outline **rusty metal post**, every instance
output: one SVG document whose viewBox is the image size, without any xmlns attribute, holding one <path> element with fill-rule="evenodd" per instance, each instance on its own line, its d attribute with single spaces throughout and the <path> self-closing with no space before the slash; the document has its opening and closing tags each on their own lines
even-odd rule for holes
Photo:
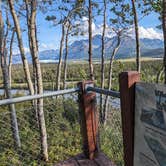
<svg viewBox="0 0 166 166">
<path fill-rule="evenodd" d="M 135 83 L 140 81 L 140 75 L 139 73 L 134 71 L 129 71 L 131 72 L 123 72 L 119 75 L 120 91 L 121 106 L 122 118 L 122 122 L 123 138 L 124 150 L 124 154 L 125 166 L 133 166 L 134 147 L 134 118 L 135 100 Z"/>
<path fill-rule="evenodd" d="M 92 92 L 87 92 L 86 89 L 88 86 L 92 86 L 95 84 L 91 81 L 86 81 L 78 83 L 78 87 L 80 88 L 79 97 L 80 118 L 81 130 L 81 132 L 83 140 L 83 150 L 85 155 L 90 159 L 94 159 L 96 153 L 98 148 L 97 138 L 98 134 L 98 123 L 97 116 L 96 97 L 96 93 Z"/>
</svg>

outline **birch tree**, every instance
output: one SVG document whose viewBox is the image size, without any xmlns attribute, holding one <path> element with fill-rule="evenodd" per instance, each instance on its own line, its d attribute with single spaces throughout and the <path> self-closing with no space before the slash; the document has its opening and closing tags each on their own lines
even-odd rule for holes
<svg viewBox="0 0 166 166">
<path fill-rule="evenodd" d="M 140 14 L 142 18 L 150 13 L 151 9 L 151 8 L 147 2 L 145 1 L 147 0 L 139 1 L 135 0 L 131 0 L 132 8 L 132 12 L 134 23 L 135 36 L 136 42 L 136 68 L 139 73 L 141 72 L 141 55 L 140 46 L 139 31 L 139 23 L 138 12 L 142 13 Z"/>
<path fill-rule="evenodd" d="M 22 34 L 20 26 L 19 20 L 14 7 L 14 1 L 12 0 L 8 0 L 8 2 L 10 9 L 11 14 L 13 18 L 14 23 L 17 36 L 18 43 L 21 56 L 23 65 L 23 69 L 24 69 L 25 76 L 28 86 L 29 91 L 32 96 L 34 94 L 34 90 L 32 81 L 29 68 L 28 62 L 26 58 L 23 42 L 22 38 Z"/>
<path fill-rule="evenodd" d="M 43 86 L 42 77 L 41 68 L 38 55 L 38 51 L 37 34 L 36 23 L 37 5 L 37 0 L 32 0 L 29 2 L 26 0 L 25 1 L 26 5 L 27 19 L 28 34 L 29 40 L 29 45 L 33 63 L 36 80 L 37 94 L 43 94 Z M 41 152 L 44 159 L 44 160 L 48 161 L 48 150 L 47 139 L 47 135 L 45 121 L 43 106 L 43 100 L 42 98 L 37 100 L 37 109 L 38 117 L 40 132 L 41 148 Z M 30 10 L 29 12 L 29 7 L 27 6 L 30 6 Z"/>
<path fill-rule="evenodd" d="M 114 39 L 112 46 L 112 50 L 110 55 L 110 59 L 108 77 L 108 83 L 107 87 L 110 91 L 112 87 L 112 72 L 114 59 L 117 53 L 121 43 L 122 39 L 125 35 L 125 33 L 130 27 L 132 25 L 131 12 L 130 4 L 128 3 L 121 3 L 121 1 L 116 2 L 113 0 L 109 1 L 111 2 L 112 6 L 110 10 L 114 17 L 110 18 L 110 23 L 112 30 L 114 33 L 115 34 Z M 104 103 L 104 107 L 102 112 L 100 112 L 101 122 L 104 124 L 106 124 L 108 112 L 108 106 L 109 96 L 106 96 L 105 102 Z"/>
<path fill-rule="evenodd" d="M 63 22 L 61 28 L 62 33 L 60 34 L 62 34 L 61 37 L 60 45 L 59 56 L 59 60 L 57 68 L 56 83 L 56 90 L 60 90 L 61 75 L 62 62 L 63 54 L 64 43 L 65 33 L 65 26 Z"/>
<path fill-rule="evenodd" d="M 65 38 L 67 30 L 68 23 L 74 15 L 80 15 L 80 11 L 84 8 L 82 7 L 83 1 L 79 1 L 75 0 L 77 1 L 71 1 L 73 2 L 67 1 L 63 1 L 63 3 L 58 4 L 54 5 L 59 9 L 56 9 L 60 16 L 60 18 L 58 18 L 54 15 L 45 17 L 47 18 L 45 19 L 49 21 L 53 21 L 53 22 L 55 26 L 60 25 L 61 25 L 61 36 L 59 52 L 59 58 L 56 72 L 56 90 L 59 90 L 60 88 L 61 81 L 62 65 L 63 56 L 64 50 Z"/>
<path fill-rule="evenodd" d="M 71 24 L 69 20 L 68 23 L 66 32 L 65 43 L 65 51 L 64 66 L 64 74 L 63 85 L 63 89 L 66 89 L 66 85 L 67 75 L 67 65 L 68 51 L 68 44 L 69 36 L 71 28 Z"/>
<path fill-rule="evenodd" d="M 104 5 L 103 12 L 103 26 L 102 37 L 101 41 L 102 42 L 101 46 L 102 44 L 101 48 L 102 46 L 101 53 L 101 85 L 100 85 L 102 89 L 104 89 L 105 79 L 105 74 L 104 76 L 105 68 L 105 40 L 106 24 L 106 18 L 107 4 L 106 0 L 103 0 L 103 7 Z M 100 115 L 102 115 L 103 103 L 103 96 L 101 93 L 100 98 Z M 101 117 L 100 117 L 101 119 L 103 118 Z"/>
<path fill-rule="evenodd" d="M 112 81 L 113 69 L 113 65 L 114 59 L 120 47 L 121 42 L 123 35 L 123 30 L 116 30 L 115 33 L 116 33 L 116 37 L 114 39 L 114 43 L 116 44 L 114 44 L 112 52 L 110 56 L 109 65 L 108 78 L 108 82 L 107 89 L 110 90 L 111 90 L 112 86 Z M 107 116 L 108 112 L 108 108 L 109 96 L 106 96 L 104 104 L 103 112 L 99 114 L 101 114 L 100 118 L 101 117 L 102 118 L 101 121 L 103 124 L 106 124 Z"/>
<path fill-rule="evenodd" d="M 11 90 L 11 86 L 9 82 L 9 78 L 8 74 L 9 74 L 8 70 L 7 55 L 7 50 L 6 46 L 9 29 L 9 25 L 8 14 L 7 12 L 7 19 L 6 23 L 7 23 L 6 33 L 4 33 L 4 25 L 3 21 L 1 5 L 2 1 L 0 1 L 0 58 L 3 77 L 4 91 L 5 89 L 6 97 L 9 99 L 13 98 L 12 97 Z M 19 133 L 17 118 L 14 104 L 9 104 L 11 105 L 8 105 L 10 113 L 11 127 L 13 138 L 15 146 L 15 148 L 20 148 L 21 146 L 20 138 Z"/>
<path fill-rule="evenodd" d="M 12 76 L 12 61 L 13 53 L 12 49 L 13 51 L 13 46 L 15 35 L 15 28 L 12 29 L 12 34 L 10 42 L 10 51 L 9 60 L 8 71 L 9 75 L 8 73 L 9 77 L 9 85 L 11 88 Z"/>
<path fill-rule="evenodd" d="M 163 30 L 164 42 L 164 58 L 163 62 L 164 66 L 164 76 L 165 74 L 164 81 L 165 85 L 166 83 L 166 0 L 163 0 L 162 3 L 163 7 L 162 14 L 162 26 Z"/>
<path fill-rule="evenodd" d="M 89 52 L 88 50 L 89 58 L 89 65 L 90 79 L 93 80 L 94 80 L 94 72 L 92 58 L 93 54 L 92 56 L 92 48 L 93 50 L 92 45 L 92 1 L 91 0 L 87 1 L 89 2 L 88 7 L 88 19 L 89 17 L 88 22 L 88 26 L 89 40 Z"/>
<path fill-rule="evenodd" d="M 132 4 L 132 7 L 134 19 L 135 34 L 136 42 L 136 67 L 138 72 L 140 73 L 141 71 L 141 62 L 140 58 L 141 56 L 140 47 L 139 32 L 138 20 L 138 16 L 136 8 L 135 0 L 131 0 Z"/>
</svg>

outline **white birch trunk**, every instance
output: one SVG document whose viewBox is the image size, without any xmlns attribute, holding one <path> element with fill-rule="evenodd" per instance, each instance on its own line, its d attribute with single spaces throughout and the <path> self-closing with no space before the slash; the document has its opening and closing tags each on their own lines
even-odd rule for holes
<svg viewBox="0 0 166 166">
<path fill-rule="evenodd" d="M 14 6 L 14 1 L 12 0 L 8 0 L 9 5 L 11 14 L 13 18 L 14 23 L 16 31 L 18 42 L 19 47 L 21 55 L 23 66 L 24 71 L 26 79 L 31 96 L 32 95 L 34 94 L 33 84 L 31 78 L 28 62 L 25 55 L 25 52 L 23 44 L 22 36 L 19 20 L 15 11 Z"/>
<path fill-rule="evenodd" d="M 33 0 L 31 3 L 31 13 L 30 30 L 30 34 L 32 53 L 32 58 L 33 62 L 36 72 L 37 89 L 37 93 L 40 94 L 44 93 L 43 92 L 43 88 L 42 75 L 41 68 L 38 55 L 38 50 L 36 34 L 36 10 L 37 6 L 36 6 L 37 1 L 35 0 Z M 41 149 L 42 156 L 46 162 L 47 160 L 48 162 L 48 150 L 47 139 L 47 135 L 45 121 L 43 106 L 43 99 L 38 99 L 37 104 L 38 112 L 38 116 L 40 131 Z"/>
</svg>

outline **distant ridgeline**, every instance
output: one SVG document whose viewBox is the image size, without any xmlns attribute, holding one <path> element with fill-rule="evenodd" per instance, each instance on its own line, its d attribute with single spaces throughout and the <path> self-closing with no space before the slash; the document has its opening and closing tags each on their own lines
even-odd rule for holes
<svg viewBox="0 0 166 166">
<path fill-rule="evenodd" d="M 143 38 L 145 39 L 140 39 L 141 52 L 141 56 L 146 57 L 162 57 L 164 52 L 163 47 L 163 41 L 158 39 L 151 39 Z M 83 39 L 78 41 L 74 41 L 69 47 L 69 51 L 68 58 L 70 60 L 84 60 L 88 59 L 88 39 Z M 130 37 L 124 37 L 122 40 L 121 45 L 115 59 L 119 59 L 130 58 L 135 57 L 135 39 L 134 39 Z M 47 50 L 39 52 L 40 61 L 44 63 L 55 63 L 58 61 L 59 55 L 59 49 L 55 50 L 51 49 L 53 50 Z M 101 55 L 101 35 L 97 35 L 93 37 L 93 58 L 98 59 L 100 59 Z M 105 46 L 106 58 L 109 58 L 111 53 L 112 48 L 116 43 L 116 39 L 115 37 L 111 38 L 106 37 L 105 40 Z M 13 62 L 14 64 L 21 63 L 21 59 L 19 54 L 18 54 L 14 56 L 13 57 Z M 30 63 L 31 61 L 31 57 L 29 53 L 27 53 L 27 58 Z"/>
</svg>

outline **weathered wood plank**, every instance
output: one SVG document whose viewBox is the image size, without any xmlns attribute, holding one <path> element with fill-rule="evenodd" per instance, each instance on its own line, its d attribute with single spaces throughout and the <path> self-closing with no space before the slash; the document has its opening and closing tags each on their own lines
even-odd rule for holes
<svg viewBox="0 0 166 166">
<path fill-rule="evenodd" d="M 117 166 L 111 161 L 110 160 L 105 154 L 101 152 L 101 153 L 98 154 L 94 160 L 97 164 L 99 166 Z"/>
<path fill-rule="evenodd" d="M 76 162 L 79 163 L 79 166 L 97 166 L 97 164 L 93 161 L 95 160 L 91 160 L 87 159 L 87 158 L 84 154 L 80 154 L 78 155 L 74 158 L 78 161 Z"/>
<path fill-rule="evenodd" d="M 135 99 L 135 83 L 140 81 L 140 74 L 137 72 L 124 72 L 119 75 L 120 90 L 121 107 L 122 119 L 122 124 L 123 136 L 124 152 L 124 156 L 125 166 L 133 166 L 133 162 L 134 146 L 134 117 Z"/>
<path fill-rule="evenodd" d="M 111 162 L 109 158 L 103 153 L 99 153 L 96 157 L 95 155 L 95 159 L 93 160 L 86 159 L 88 158 L 84 155 L 86 154 L 81 153 L 83 154 L 78 154 L 77 156 L 70 158 L 72 159 L 67 160 L 55 165 L 56 166 L 117 166 L 112 162 Z"/>
<path fill-rule="evenodd" d="M 84 159 L 86 160 L 79 160 L 78 162 L 80 166 L 99 166 L 92 160 Z"/>
<path fill-rule="evenodd" d="M 92 85 L 95 84 L 91 81 L 86 81 L 78 84 L 78 85 L 81 90 L 79 94 L 79 100 L 80 114 L 81 128 L 81 132 L 83 140 L 83 150 L 85 155 L 90 159 L 94 159 L 95 153 L 97 152 L 98 148 L 97 136 L 98 134 L 98 120 L 96 116 L 97 112 L 96 101 L 96 93 L 92 92 L 87 93 L 86 88 L 88 85 Z"/>
<path fill-rule="evenodd" d="M 74 159 L 76 158 L 71 158 L 67 160 L 57 164 L 54 165 L 56 166 L 79 166 L 76 160 Z"/>
</svg>

